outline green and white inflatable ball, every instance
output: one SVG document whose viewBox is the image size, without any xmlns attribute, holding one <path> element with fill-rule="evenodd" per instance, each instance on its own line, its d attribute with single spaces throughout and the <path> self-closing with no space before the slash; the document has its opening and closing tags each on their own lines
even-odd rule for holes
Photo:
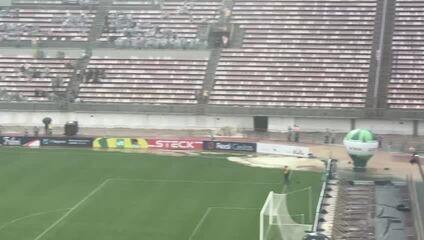
<svg viewBox="0 0 424 240">
<path fill-rule="evenodd" d="M 345 137 L 343 142 L 345 146 L 348 153 L 352 159 L 354 163 L 354 171 L 365 171 L 366 166 L 369 159 L 371 158 L 378 147 L 378 141 L 377 136 L 370 131 L 366 129 L 356 129 L 349 132 Z"/>
</svg>

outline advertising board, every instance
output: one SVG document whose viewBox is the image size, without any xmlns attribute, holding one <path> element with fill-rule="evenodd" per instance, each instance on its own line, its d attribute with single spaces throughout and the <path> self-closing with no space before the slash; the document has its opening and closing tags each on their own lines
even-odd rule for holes
<svg viewBox="0 0 424 240">
<path fill-rule="evenodd" d="M 40 141 L 41 146 L 51 146 L 72 147 L 85 147 L 89 148 L 92 146 L 93 138 L 85 138 L 75 137 L 77 138 L 69 137 L 42 137 L 41 136 Z"/>
<path fill-rule="evenodd" d="M 95 138 L 92 144 L 93 149 L 94 148 L 99 148 L 108 149 L 106 148 L 115 149 L 146 149 L 149 147 L 146 139 L 138 138 Z"/>
<path fill-rule="evenodd" d="M 254 152 L 256 152 L 256 143 L 240 142 L 233 142 L 213 141 L 204 141 L 203 144 L 203 149 L 206 150 L 230 151 Z"/>
<path fill-rule="evenodd" d="M 263 143 L 257 143 L 257 152 L 259 153 L 270 154 L 274 154 L 291 156 L 308 157 L 309 155 L 309 148 L 307 147 L 296 146 L 286 145 L 277 144 Z"/>
<path fill-rule="evenodd" d="M 203 148 L 203 141 L 195 140 L 166 140 L 154 139 L 151 139 L 147 140 L 149 148 L 150 149 L 155 149 L 174 150 L 202 150 Z"/>
<path fill-rule="evenodd" d="M 0 145 L 7 146 L 23 146 L 35 140 L 37 140 L 37 138 L 24 136 L 0 136 Z"/>
</svg>

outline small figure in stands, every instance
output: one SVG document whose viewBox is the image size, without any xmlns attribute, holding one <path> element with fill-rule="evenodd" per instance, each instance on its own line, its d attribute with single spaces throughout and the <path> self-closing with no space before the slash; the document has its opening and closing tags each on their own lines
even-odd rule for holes
<svg viewBox="0 0 424 240">
<path fill-rule="evenodd" d="M 39 135 L 39 131 L 40 129 L 36 126 L 34 126 L 33 130 L 35 138 L 36 137 L 40 136 Z"/>
<path fill-rule="evenodd" d="M 379 135 L 378 138 L 378 148 L 380 148 L 380 150 L 383 146 L 383 137 Z"/>
<path fill-rule="evenodd" d="M 329 144 L 330 140 L 330 132 L 328 128 L 327 128 L 325 133 L 324 140 L 324 144 Z"/>
<path fill-rule="evenodd" d="M 419 160 L 419 157 L 417 153 L 415 148 L 414 147 L 410 147 L 409 150 L 412 154 L 411 153 L 410 163 L 413 164 L 417 164 Z"/>
<path fill-rule="evenodd" d="M 332 132 L 331 130 L 330 138 L 330 142 L 331 144 L 335 144 L 336 139 L 336 135 L 333 130 Z"/>
<path fill-rule="evenodd" d="M 294 136 L 294 140 L 295 142 L 299 142 L 300 134 L 300 128 L 299 126 L 295 124 L 293 128 Z"/>
<path fill-rule="evenodd" d="M 291 126 L 288 126 L 287 139 L 288 142 L 291 142 L 292 140 L 292 134 L 293 134 Z"/>
</svg>

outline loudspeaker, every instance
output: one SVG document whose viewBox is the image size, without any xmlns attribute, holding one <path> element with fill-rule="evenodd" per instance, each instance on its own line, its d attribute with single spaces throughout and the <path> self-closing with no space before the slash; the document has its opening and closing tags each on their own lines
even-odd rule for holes
<svg viewBox="0 0 424 240">
<path fill-rule="evenodd" d="M 79 130 L 78 123 L 77 121 L 70 121 L 72 122 L 67 122 L 64 127 L 65 131 L 64 135 L 69 136 L 73 136 L 77 134 Z"/>
</svg>

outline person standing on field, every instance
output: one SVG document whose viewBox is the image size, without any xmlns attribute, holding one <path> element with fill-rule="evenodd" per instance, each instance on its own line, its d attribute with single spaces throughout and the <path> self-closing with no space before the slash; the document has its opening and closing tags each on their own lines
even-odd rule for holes
<svg viewBox="0 0 424 240">
<path fill-rule="evenodd" d="M 289 185 L 290 181 L 290 170 L 287 165 L 286 166 L 285 165 L 283 169 L 284 183 L 285 185 Z"/>
</svg>

